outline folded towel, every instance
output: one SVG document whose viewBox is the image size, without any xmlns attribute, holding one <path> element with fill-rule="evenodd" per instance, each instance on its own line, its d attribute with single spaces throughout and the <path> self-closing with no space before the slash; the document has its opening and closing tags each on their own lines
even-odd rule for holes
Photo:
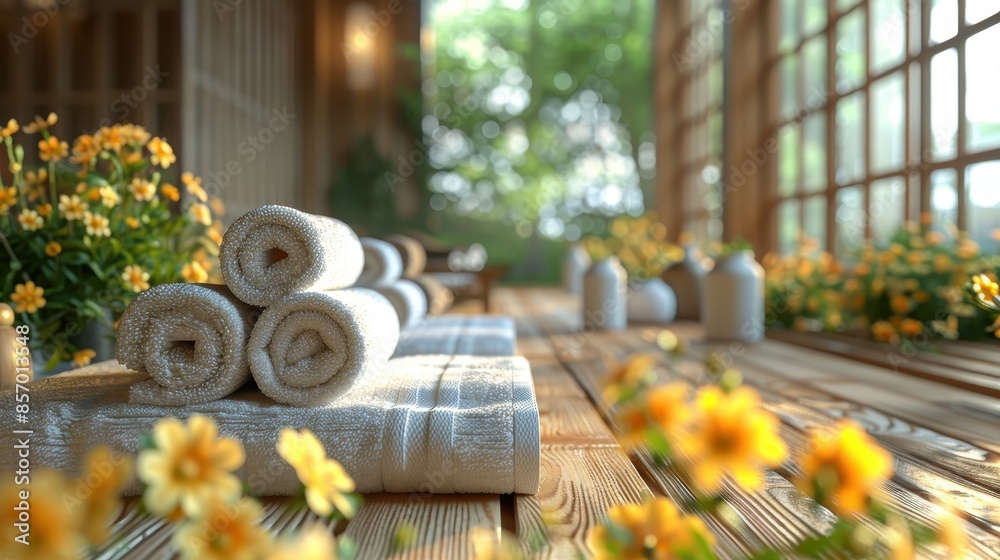
<svg viewBox="0 0 1000 560">
<path fill-rule="evenodd" d="M 252 374 L 262 392 L 278 402 L 299 406 L 318 406 L 332 401 L 365 378 L 377 376 L 395 349 L 399 334 L 398 322 L 392 307 L 386 299 L 373 291 L 362 287 L 343 290 L 293 293 L 265 309 L 253 330 L 247 349 Z"/>
<path fill-rule="evenodd" d="M 368 237 L 364 237 L 360 239 L 364 252 L 364 268 L 355 285 L 369 287 L 387 285 L 399 279 L 403 271 L 403 262 L 399 251 L 391 244 L 385 241 Z"/>
<path fill-rule="evenodd" d="M 225 286 L 201 284 L 167 284 L 154 287 L 140 294 L 131 302 L 122 315 L 117 334 L 117 356 L 119 361 L 138 372 L 149 374 L 153 378 L 139 383 L 130 389 L 130 402 L 178 406 L 212 401 L 230 394 L 250 379 L 250 369 L 245 350 L 254 322 L 261 311 L 238 300 Z"/>
<path fill-rule="evenodd" d="M 146 377 L 107 361 L 82 373 L 56 376 L 32 384 L 32 424 L 44 427 L 44 437 L 32 438 L 32 464 L 77 473 L 87 450 L 103 443 L 122 453 L 135 454 L 141 438 L 160 417 L 205 414 L 215 419 L 222 435 L 238 438 L 246 449 L 246 463 L 238 473 L 254 495 L 294 495 L 299 485 L 293 470 L 274 451 L 282 427 L 313 430 L 331 457 L 343 464 L 361 492 L 490 493 L 536 493 L 539 480 L 539 417 L 528 362 L 520 357 L 421 356 L 390 360 L 383 373 L 364 386 L 356 386 L 335 402 L 323 406 L 300 408 L 276 403 L 249 387 L 221 400 L 180 408 L 127 403 L 128 386 Z M 14 430 L 24 428 L 10 415 L 0 416 L 0 445 L 9 450 L 16 442 Z M 7 472 L 15 471 L 17 454 L 0 454 L 0 465 Z M 14 402 L 13 389 L 0 391 L 3 402 Z M 138 493 L 137 484 L 127 492 Z"/>
<path fill-rule="evenodd" d="M 450 309 L 454 302 L 454 294 L 440 282 L 432 276 L 425 274 L 421 274 L 410 279 L 421 288 L 427 301 L 428 310 L 427 315 L 439 315 Z"/>
<path fill-rule="evenodd" d="M 387 285 L 372 288 L 387 299 L 395 310 L 399 320 L 399 325 L 401 329 L 415 325 L 424 319 L 427 313 L 427 300 L 423 292 L 413 281 L 401 279 Z"/>
<path fill-rule="evenodd" d="M 426 250 L 420 242 L 410 237 L 398 234 L 393 234 L 384 239 L 397 248 L 401 256 L 403 263 L 403 278 L 412 278 L 424 272 L 427 261 L 427 257 Z"/>
<path fill-rule="evenodd" d="M 402 330 L 394 357 L 438 354 L 451 355 L 501 356 L 512 356 L 516 354 L 516 327 L 513 318 L 497 316 L 447 315 L 448 316 L 429 317 L 419 324 Z"/>
<path fill-rule="evenodd" d="M 361 273 L 364 261 L 363 249 L 355 233 L 345 224 L 332 218 L 307 214 L 288 207 L 269 205 L 255 209 L 236 220 L 225 233 L 220 250 L 220 266 L 225 282 L 239 299 L 252 305 L 267 306 L 293 292 L 311 290 L 315 291 L 339 289 L 352 285 Z"/>
</svg>

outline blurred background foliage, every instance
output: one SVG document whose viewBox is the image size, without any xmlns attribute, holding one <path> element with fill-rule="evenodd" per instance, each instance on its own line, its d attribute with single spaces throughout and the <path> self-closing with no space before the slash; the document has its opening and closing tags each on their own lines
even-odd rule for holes
<svg viewBox="0 0 1000 560">
<path fill-rule="evenodd" d="M 365 230 L 419 229 L 444 244 L 483 243 L 493 264 L 518 263 L 506 277 L 513 282 L 556 282 L 564 244 L 606 232 L 610 218 L 623 214 L 641 216 L 653 190 L 655 151 L 652 134 L 650 49 L 654 6 L 653 0 L 438 0 L 430 5 L 424 21 L 423 46 L 410 48 L 410 56 L 419 56 L 422 72 L 421 91 L 403 92 L 405 111 L 427 156 L 413 177 L 419 184 L 422 210 L 408 220 L 399 219 L 393 201 L 394 159 L 377 155 L 370 140 L 357 143 L 349 164 L 340 170 L 330 200 L 339 213 L 366 213 Z M 372 185 L 369 190 L 336 186 L 351 185 Z"/>
</svg>

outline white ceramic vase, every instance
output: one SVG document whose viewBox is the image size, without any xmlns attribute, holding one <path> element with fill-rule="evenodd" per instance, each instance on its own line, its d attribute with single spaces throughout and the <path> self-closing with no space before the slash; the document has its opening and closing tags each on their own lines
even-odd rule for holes
<svg viewBox="0 0 1000 560">
<path fill-rule="evenodd" d="M 590 267 L 592 263 L 588 253 L 581 244 L 573 244 L 565 254 L 562 265 L 562 280 L 564 288 L 569 292 L 573 294 L 582 294 L 583 290 L 583 280 L 584 276 Z"/>
<path fill-rule="evenodd" d="M 678 302 L 673 290 L 659 277 L 643 281 L 631 282 L 627 304 L 628 322 L 633 323 L 662 324 L 670 323 L 676 318 Z"/>
<path fill-rule="evenodd" d="M 700 258 L 700 251 L 693 245 L 684 245 L 684 258 L 664 271 L 661 277 L 666 284 L 673 290 L 677 301 L 677 320 L 699 321 L 701 317 L 701 303 L 705 280 L 708 270 L 704 259 Z"/>
<path fill-rule="evenodd" d="M 749 343 L 759 342 L 764 337 L 765 298 L 764 271 L 761 265 L 755 261 L 753 252 L 747 250 L 734 252 L 717 260 L 713 270 L 707 274 L 704 291 L 702 295 L 702 321 L 707 339 L 714 340 L 739 341 Z"/>
<path fill-rule="evenodd" d="M 627 276 L 617 257 L 612 256 L 594 263 L 583 278 L 583 325 L 586 330 L 624 330 L 627 325 Z"/>
</svg>

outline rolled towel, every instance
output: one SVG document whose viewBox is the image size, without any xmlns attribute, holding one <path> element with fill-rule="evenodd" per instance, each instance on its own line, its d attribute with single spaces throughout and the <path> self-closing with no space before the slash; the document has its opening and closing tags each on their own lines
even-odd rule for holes
<svg viewBox="0 0 1000 560">
<path fill-rule="evenodd" d="M 428 315 L 439 315 L 450 309 L 454 302 L 454 294 L 438 280 L 431 276 L 426 274 L 422 274 L 410 279 L 420 287 L 424 294 L 427 301 Z"/>
<path fill-rule="evenodd" d="M 473 315 L 446 315 L 435 317 L 429 317 L 416 326 L 402 330 L 394 357 L 426 355 L 516 356 L 517 339 L 515 321 L 510 317 Z"/>
<path fill-rule="evenodd" d="M 223 278 L 234 294 L 243 301 L 253 305 L 268 306 L 290 293 L 309 290 L 314 291 L 340 289 L 354 284 L 363 269 L 364 255 L 360 242 L 351 228 L 336 219 L 308 214 L 284 206 L 269 205 L 258 208 L 242 216 L 231 225 L 224 235 L 219 256 Z"/>
<path fill-rule="evenodd" d="M 426 316 L 428 302 L 423 292 L 413 281 L 402 279 L 388 285 L 372 288 L 387 299 L 395 310 L 399 323 L 400 329 L 409 328 L 421 322 Z"/>
<path fill-rule="evenodd" d="M 393 234 L 384 239 L 397 248 L 401 256 L 403 263 L 403 278 L 412 278 L 424 272 L 427 261 L 427 254 L 425 249 L 421 243 L 413 238 L 399 234 Z"/>
<path fill-rule="evenodd" d="M 386 285 L 398 280 L 402 276 L 403 268 L 403 262 L 400 253 L 391 243 L 368 237 L 362 237 L 361 242 L 364 253 L 364 268 L 356 283 L 359 286 L 372 287 Z"/>
<path fill-rule="evenodd" d="M 121 363 L 138 372 L 148 374 L 153 378 L 135 384 L 130 388 L 129 401 L 135 403 L 176 406 L 209 402 L 227 396 L 248 381 L 251 375 L 246 353 L 246 345 L 260 310 L 238 300 L 225 286 L 198 284 L 167 284 L 153 287 L 137 296 L 124 311 L 119 324 L 117 336 L 117 358 Z"/>
<path fill-rule="evenodd" d="M 539 414 L 528 363 L 523 357 L 492 358 L 469 356 L 418 356 L 390 360 L 382 373 L 363 385 L 354 387 L 334 403 L 305 408 L 276 403 L 249 386 L 224 399 L 182 408 L 126 403 L 129 386 L 142 376 L 105 361 L 83 372 L 51 377 L 32 384 L 32 417 L 37 426 L 44 426 L 45 437 L 32 438 L 32 463 L 76 473 L 90 448 L 103 444 L 120 453 L 135 455 L 141 439 L 161 417 L 203 414 L 216 420 L 220 435 L 237 438 L 246 450 L 246 464 L 236 473 L 248 484 L 251 495 L 293 495 L 302 488 L 293 469 L 273 450 L 282 428 L 310 429 L 323 444 L 329 456 L 341 463 L 356 483 L 358 492 L 485 493 L 489 494 L 536 493 L 540 474 Z M 23 428 L 12 415 L 0 415 L 0 446 L 10 450 L 22 436 L 14 432 Z M 11 453 L 0 454 L 0 469 L 15 470 L 18 457 Z M 0 390 L 0 399 L 14 399 L 14 389 Z M 137 483 L 127 490 L 128 494 L 142 493 Z"/>
<path fill-rule="evenodd" d="M 378 293 L 364 288 L 352 288 L 346 290 L 294 293 L 265 309 L 253 330 L 247 349 L 252 374 L 262 392 L 276 401 L 297 406 L 319 406 L 333 401 L 365 377 L 378 374 L 394 351 L 399 338 L 399 325 L 392 305 Z"/>
</svg>

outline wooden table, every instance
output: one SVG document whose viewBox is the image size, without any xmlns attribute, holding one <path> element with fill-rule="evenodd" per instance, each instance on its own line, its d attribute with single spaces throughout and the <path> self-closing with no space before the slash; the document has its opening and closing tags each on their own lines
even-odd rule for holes
<svg viewBox="0 0 1000 560">
<path fill-rule="evenodd" d="M 357 518 L 336 530 L 352 536 L 358 545 L 359 558 L 459 558 L 471 556 L 470 530 L 481 526 L 499 539 L 503 528 L 540 547 L 531 555 L 555 558 L 587 557 L 586 534 L 614 504 L 641 501 L 646 494 L 665 495 L 680 504 L 692 494 L 675 476 L 655 468 L 647 456 L 630 456 L 619 446 L 597 397 L 610 364 L 637 351 L 656 349 L 652 337 L 659 329 L 637 327 L 621 333 L 578 334 L 579 311 L 570 297 L 555 289 L 498 289 L 493 296 L 494 311 L 517 318 L 520 353 L 530 359 L 541 413 L 541 489 L 536 496 L 486 495 L 369 495 Z M 857 421 L 895 455 L 895 475 L 885 488 L 906 515 L 929 522 L 937 518 L 943 504 L 960 512 L 972 541 L 972 557 L 1000 558 L 1000 400 L 975 388 L 936 381 L 782 341 L 770 340 L 751 348 L 705 345 L 696 325 L 680 324 L 670 327 L 689 343 L 689 353 L 678 368 L 681 376 L 694 375 L 708 352 L 718 349 L 733 357 L 747 383 L 760 391 L 767 407 L 782 418 L 782 435 L 796 454 L 805 447 L 805 430 L 847 417 Z M 721 513 L 704 519 L 716 536 L 720 556 L 737 559 L 762 544 L 784 546 L 831 526 L 832 515 L 817 508 L 790 483 L 792 464 L 767 476 L 767 490 L 751 495 L 729 486 Z M 115 528 L 119 545 L 136 545 L 130 557 L 169 557 L 170 526 L 137 511 L 133 501 Z M 265 525 L 277 533 L 299 526 L 306 516 L 287 512 L 283 499 L 266 499 Z M 413 547 L 389 555 L 394 529 L 408 523 L 416 528 L 417 539 Z M 1000 361 L 983 346 L 971 349 L 965 358 L 1000 375 Z"/>
</svg>

